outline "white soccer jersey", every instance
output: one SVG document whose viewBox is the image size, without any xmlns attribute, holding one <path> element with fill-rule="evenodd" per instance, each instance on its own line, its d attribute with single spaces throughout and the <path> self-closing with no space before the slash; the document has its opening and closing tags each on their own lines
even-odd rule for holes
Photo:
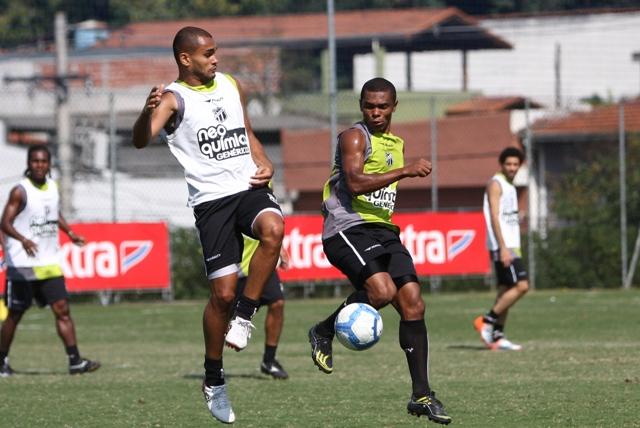
<svg viewBox="0 0 640 428">
<path fill-rule="evenodd" d="M 506 178 L 502 173 L 498 173 L 491 178 L 501 185 L 502 193 L 499 202 L 499 224 L 505 244 L 509 249 L 519 249 L 521 244 L 520 241 L 520 233 L 518 209 L 518 202 L 516 188 Z M 487 246 L 489 250 L 494 251 L 499 249 L 499 245 L 494 233 L 491 221 L 491 217 L 488 196 L 485 190 L 484 196 L 483 211 L 487 229 Z"/>
<path fill-rule="evenodd" d="M 249 179 L 255 174 L 257 168 L 251 157 L 248 134 L 245 127 L 244 114 L 239 92 L 234 79 L 224 74 L 217 72 L 213 87 L 209 89 L 197 89 L 179 82 L 173 82 L 166 89 L 175 95 L 178 102 L 178 110 L 173 123 L 166 126 L 169 148 L 183 168 L 189 191 L 188 205 L 192 207 L 204 202 L 214 200 L 250 189 Z"/>
<path fill-rule="evenodd" d="M 59 205 L 59 197 L 57 185 L 53 180 L 48 178 L 43 190 L 35 187 L 29 178 L 24 178 L 18 185 L 23 189 L 26 202 L 25 206 L 15 218 L 13 226 L 21 235 L 35 243 L 38 249 L 34 257 L 28 255 L 19 241 L 9 236 L 5 236 L 6 262 L 9 267 L 39 267 L 59 264 L 59 257 L 58 253 L 59 247 L 58 227 Z"/>
</svg>

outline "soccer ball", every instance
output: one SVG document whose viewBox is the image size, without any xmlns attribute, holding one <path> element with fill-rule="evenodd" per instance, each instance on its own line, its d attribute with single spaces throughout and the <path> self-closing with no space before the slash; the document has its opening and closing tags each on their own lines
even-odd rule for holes
<svg viewBox="0 0 640 428">
<path fill-rule="evenodd" d="M 343 308 L 339 313 L 335 322 L 335 329 L 336 335 L 340 343 L 349 349 L 354 350 L 364 350 L 369 348 L 376 344 L 380 338 L 383 328 L 383 324 L 382 319 L 378 311 L 370 305 L 362 303 L 352 303 Z"/>
</svg>

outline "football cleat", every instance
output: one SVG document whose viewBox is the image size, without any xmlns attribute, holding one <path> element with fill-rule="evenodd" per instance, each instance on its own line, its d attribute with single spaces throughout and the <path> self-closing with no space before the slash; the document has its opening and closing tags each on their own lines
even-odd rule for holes
<svg viewBox="0 0 640 428">
<path fill-rule="evenodd" d="M 278 361 L 274 359 L 273 361 L 267 362 L 262 361 L 261 366 L 261 372 L 271 376 L 275 379 L 283 379 L 283 380 L 288 378 L 288 373 L 284 370 L 282 366 Z"/>
<path fill-rule="evenodd" d="M 78 364 L 69 364 L 69 373 L 72 375 L 76 374 L 80 374 L 92 372 L 100 368 L 101 365 L 99 361 L 94 361 L 84 358 L 82 358 Z"/>
<path fill-rule="evenodd" d="M 247 347 L 248 340 L 251 336 L 251 329 L 255 328 L 250 321 L 237 316 L 236 316 L 229 322 L 229 326 L 225 338 L 226 345 L 238 352 Z"/>
<path fill-rule="evenodd" d="M 519 351 L 523 349 L 522 345 L 517 344 L 513 343 L 504 337 L 503 337 L 499 339 L 493 344 L 492 349 L 496 350 L 513 351 Z"/>
<path fill-rule="evenodd" d="M 202 389 L 206 404 L 212 416 L 223 423 L 232 424 L 235 420 L 235 415 L 231 407 L 231 404 L 227 395 L 227 385 L 225 384 L 218 386 L 208 386 L 203 382 Z"/>
<path fill-rule="evenodd" d="M 452 418 L 445 412 L 443 404 L 435 397 L 435 392 L 431 391 L 428 395 L 417 398 L 413 395 L 407 406 L 408 413 L 419 417 L 423 415 L 427 416 L 431 421 L 442 424 L 447 425 L 452 422 Z"/>
<path fill-rule="evenodd" d="M 9 377 L 15 374 L 13 370 L 10 366 L 8 357 L 6 357 L 0 366 L 0 377 Z"/>
<path fill-rule="evenodd" d="M 315 365 L 324 373 L 331 374 L 333 370 L 332 357 L 332 338 L 327 338 L 319 335 L 316 331 L 317 326 L 313 326 L 309 331 L 308 335 L 310 344 L 312 349 L 311 357 Z"/>
<path fill-rule="evenodd" d="M 494 349 L 493 327 L 492 325 L 484 322 L 483 316 L 477 316 L 474 321 L 474 327 L 480 335 L 482 341 L 488 349 Z"/>
</svg>

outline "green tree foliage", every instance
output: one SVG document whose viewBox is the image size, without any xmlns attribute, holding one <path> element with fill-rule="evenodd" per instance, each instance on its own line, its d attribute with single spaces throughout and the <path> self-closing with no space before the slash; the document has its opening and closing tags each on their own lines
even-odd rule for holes
<svg viewBox="0 0 640 428">
<path fill-rule="evenodd" d="M 620 236 L 619 169 L 617 145 L 607 144 L 608 151 L 601 150 L 591 155 L 589 161 L 582 163 L 575 172 L 568 174 L 555 186 L 552 210 L 558 217 L 561 225 L 549 231 L 546 241 L 537 241 L 536 269 L 538 277 L 537 285 L 542 288 L 559 287 L 589 288 L 594 287 L 619 287 L 621 283 Z M 640 169 L 632 166 L 640 164 L 640 136 L 630 136 L 627 146 L 627 204 L 629 231 L 627 239 L 630 248 L 633 248 L 640 220 Z M 635 283 L 640 282 L 636 274 Z"/>
<path fill-rule="evenodd" d="M 209 292 L 208 282 L 205 275 L 202 252 L 201 246 L 196 231 L 190 228 L 178 228 L 171 231 L 171 273 L 174 296 L 177 299 L 196 298 L 209 297 Z"/>
<path fill-rule="evenodd" d="M 105 21 L 111 26 L 116 27 L 132 22 L 241 15 L 271 15 L 289 13 L 322 12 L 326 10 L 326 0 L 184 0 L 178 1 L 164 0 L 0 0 L 0 48 L 14 48 L 21 45 L 46 42 L 53 40 L 53 17 L 56 11 L 66 11 L 69 23 L 75 23 L 90 19 Z M 602 7 L 637 7 L 637 1 L 629 0 L 439 0 L 335 0 L 336 10 L 372 9 L 379 8 L 437 7 L 455 6 L 470 14 L 487 15 L 498 13 L 534 12 Z"/>
</svg>

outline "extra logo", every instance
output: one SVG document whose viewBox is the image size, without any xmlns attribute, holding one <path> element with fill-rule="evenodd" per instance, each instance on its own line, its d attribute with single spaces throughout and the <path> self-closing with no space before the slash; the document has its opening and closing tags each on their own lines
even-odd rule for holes
<svg viewBox="0 0 640 428">
<path fill-rule="evenodd" d="M 65 277 L 72 278 L 89 278 L 93 277 L 112 278 L 126 273 L 145 259 L 153 249 L 153 240 L 131 240 L 121 242 L 118 246 L 114 243 L 109 241 L 98 241 L 90 242 L 81 247 L 68 243 L 62 246 L 61 250 L 62 254 L 61 266 Z"/>
<path fill-rule="evenodd" d="M 250 154 L 247 135 L 245 128 L 239 128 L 228 130 L 223 124 L 199 129 L 196 134 L 201 153 L 211 159 L 215 159 L 219 161 L 239 156 Z"/>
<path fill-rule="evenodd" d="M 474 240 L 476 235 L 476 231 L 472 229 L 461 229 L 449 230 L 445 232 L 437 230 L 426 230 L 416 231 L 411 224 L 404 228 L 401 234 L 402 241 L 411 254 L 416 264 L 426 263 L 435 264 L 443 264 L 452 261 L 466 250 L 471 245 Z"/>
</svg>

